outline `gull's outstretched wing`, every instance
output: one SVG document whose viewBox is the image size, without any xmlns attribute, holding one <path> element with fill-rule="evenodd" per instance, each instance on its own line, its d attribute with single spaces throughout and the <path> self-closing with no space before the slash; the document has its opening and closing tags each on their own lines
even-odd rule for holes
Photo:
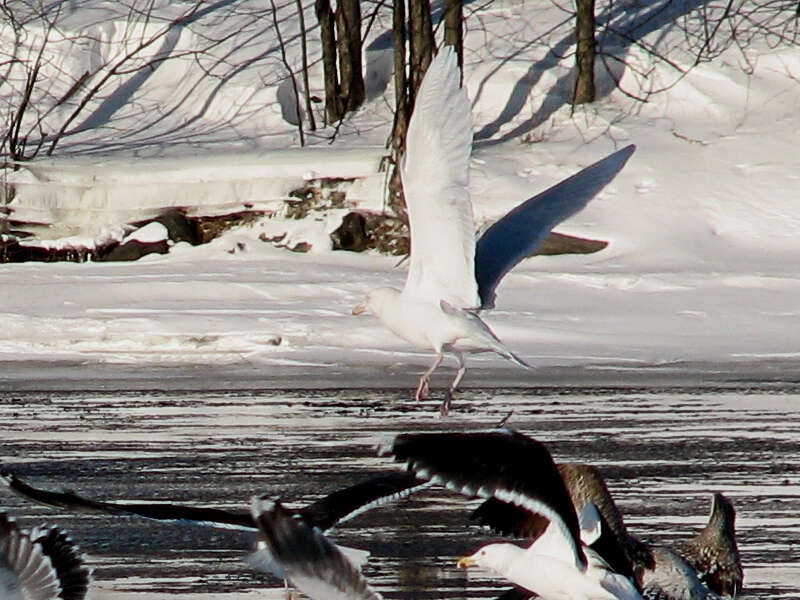
<svg viewBox="0 0 800 600">
<path fill-rule="evenodd" d="M 10 595 L 11 600 L 23 600 L 28 597 L 48 600 L 57 598 L 60 591 L 60 584 L 56 572 L 41 546 L 31 539 L 30 533 L 18 528 L 15 522 L 0 512 L 0 593 L 5 598 Z"/>
<path fill-rule="evenodd" d="M 636 149 L 634 145 L 630 145 L 597 162 L 517 206 L 487 229 L 477 242 L 475 253 L 475 274 L 482 308 L 494 307 L 495 290 L 503 276 L 522 260 L 536 251 L 552 229 L 562 221 L 584 208 L 595 195 L 616 176 Z"/>
<path fill-rule="evenodd" d="M 0 595 L 6 600 L 10 599 L 53 600 L 84 600 L 91 582 L 91 571 L 85 563 L 85 557 L 67 534 L 56 527 L 36 528 L 29 531 L 20 529 L 14 520 L 4 513 L 0 513 Z"/>
<path fill-rule="evenodd" d="M 95 512 L 119 515 L 134 515 L 157 521 L 181 522 L 217 528 L 255 530 L 257 526 L 250 512 L 164 503 L 108 502 L 92 500 L 68 491 L 56 492 L 33 487 L 12 474 L 3 472 L 0 478 L 11 490 L 23 497 L 43 505 L 68 509 L 77 512 Z M 325 530 L 366 511 L 406 497 L 429 484 L 408 473 L 388 473 L 336 491 L 297 511 L 311 524 Z"/>
<path fill-rule="evenodd" d="M 385 475 L 377 476 L 366 481 L 334 492 L 317 500 L 297 511 L 307 522 L 320 529 L 326 531 L 367 511 L 403 499 L 420 490 L 430 486 L 430 482 L 417 478 L 410 473 L 390 473 Z"/>
<path fill-rule="evenodd" d="M 31 535 L 41 547 L 43 552 L 50 560 L 59 580 L 61 590 L 58 596 L 59 600 L 82 600 L 88 595 L 92 577 L 92 570 L 86 564 L 86 557 L 67 533 L 57 527 L 51 526 L 47 527 L 34 529 Z"/>
<path fill-rule="evenodd" d="M 23 497 L 43 505 L 60 508 L 64 508 L 77 512 L 94 512 L 119 515 L 134 515 L 153 520 L 183 522 L 220 528 L 256 530 L 257 528 L 249 512 L 241 511 L 231 511 L 212 508 L 159 503 L 102 502 L 89 499 L 68 491 L 56 492 L 33 487 L 11 474 L 2 472 L 0 479 L 13 491 Z"/>
<path fill-rule="evenodd" d="M 442 47 L 428 68 L 418 92 L 406 139 L 406 149 L 401 171 L 410 229 L 411 243 L 410 264 L 404 293 L 433 302 L 444 300 L 459 308 L 474 308 L 479 304 L 474 274 L 475 239 L 473 214 L 468 189 L 468 171 L 472 142 L 471 108 L 465 92 L 460 86 L 460 76 L 455 54 L 451 47 Z"/>
<path fill-rule="evenodd" d="M 252 515 L 260 530 L 273 558 L 293 585 L 313 600 L 380 600 L 380 595 L 373 591 L 359 571 L 334 543 L 328 540 L 319 528 L 313 527 L 300 515 L 286 510 L 279 502 L 256 497 L 252 501 Z"/>
<path fill-rule="evenodd" d="M 381 451 L 393 454 L 397 461 L 406 462 L 409 468 L 417 477 L 426 478 L 471 497 L 493 498 L 546 518 L 562 536 L 566 552 L 573 557 L 578 568 L 586 566 L 586 558 L 581 547 L 578 517 L 559 473 L 547 448 L 539 442 L 515 431 L 503 429 L 489 432 L 400 434 L 391 446 Z"/>
<path fill-rule="evenodd" d="M 480 525 L 488 527 L 497 534 L 521 538 L 537 539 L 549 524 L 549 520 L 540 514 L 534 513 L 520 506 L 504 502 L 493 497 L 486 500 L 474 510 L 470 517 L 471 520 L 477 521 Z"/>
</svg>

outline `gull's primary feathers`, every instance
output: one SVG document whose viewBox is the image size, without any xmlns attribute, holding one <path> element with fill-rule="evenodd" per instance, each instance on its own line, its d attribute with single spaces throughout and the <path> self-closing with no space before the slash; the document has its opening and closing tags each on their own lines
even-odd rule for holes
<svg viewBox="0 0 800 600">
<path fill-rule="evenodd" d="M 559 472 L 547 448 L 541 443 L 518 432 L 506 429 L 486 432 L 402 434 L 384 452 L 392 453 L 396 460 L 407 463 L 409 470 L 419 477 L 443 484 L 449 489 L 494 503 L 492 517 L 501 513 L 503 506 L 512 507 L 515 517 L 520 511 L 526 514 L 525 536 L 533 539 L 528 548 L 523 548 L 513 544 L 489 544 L 459 561 L 459 567 L 481 566 L 496 572 L 515 584 L 547 600 L 578 598 L 585 600 L 643 600 L 629 577 L 630 563 L 623 564 L 625 573 L 613 570 L 607 559 L 595 549 L 600 546 L 613 547 L 616 542 L 594 504 L 588 503 L 578 515 Z M 624 556 L 622 550 L 617 548 L 616 557 Z"/>
<path fill-rule="evenodd" d="M 523 367 L 530 367 L 506 347 L 476 313 L 480 309 L 492 307 L 496 288 L 503 276 L 523 259 L 535 251 L 555 225 L 583 208 L 622 168 L 634 150 L 634 145 L 626 147 L 518 206 L 490 227 L 476 244 L 474 219 L 468 187 L 472 132 L 471 108 L 465 90 L 460 87 L 460 74 L 452 47 L 443 47 L 429 66 L 419 90 L 406 138 L 406 152 L 400 167 L 409 223 L 411 242 L 410 264 L 404 289 L 381 288 L 370 293 L 365 303 L 353 309 L 355 315 L 369 309 L 393 332 L 413 345 L 434 350 L 437 355 L 433 365 L 421 376 L 415 396 L 418 400 L 427 396 L 430 376 L 442 362 L 444 351 L 456 356 L 459 368 L 442 405 L 442 413 L 446 414 L 453 393 L 465 372 L 464 353 L 494 352 Z"/>
<path fill-rule="evenodd" d="M 91 573 L 77 547 L 67 534 L 55 527 L 26 530 L 19 528 L 14 520 L 4 513 L 0 513 L 0 597 L 4 600 L 83 600 L 86 596 L 91 580 Z"/>
<path fill-rule="evenodd" d="M 12 474 L 2 471 L 0 478 L 12 491 L 25 498 L 43 505 L 80 512 L 101 513 L 116 515 L 134 515 L 157 521 L 171 521 L 210 527 L 257 532 L 262 528 L 250 509 L 240 511 L 162 503 L 118 502 L 105 502 L 88 499 L 71 492 L 56 492 L 33 487 Z M 292 513 L 313 529 L 323 532 L 366 511 L 406 497 L 429 484 L 407 473 L 391 473 L 372 478 L 334 492 Z M 245 561 L 258 570 L 269 573 L 279 578 L 285 578 L 284 565 L 271 554 L 269 544 L 265 545 L 259 542 L 254 552 L 245 557 Z M 363 551 L 340 547 L 337 551 L 342 551 L 352 560 L 367 557 Z"/>
</svg>

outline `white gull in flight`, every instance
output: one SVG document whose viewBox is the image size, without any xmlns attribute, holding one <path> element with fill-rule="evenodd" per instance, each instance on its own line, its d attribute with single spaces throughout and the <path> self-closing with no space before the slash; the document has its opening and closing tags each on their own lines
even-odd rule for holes
<svg viewBox="0 0 800 600">
<path fill-rule="evenodd" d="M 414 346 L 431 349 L 437 354 L 433 364 L 420 378 L 415 395 L 417 401 L 428 396 L 430 377 L 442 362 L 445 352 L 451 353 L 458 361 L 458 370 L 444 398 L 440 412 L 447 414 L 453 394 L 466 371 L 464 353 L 493 352 L 523 367 L 531 367 L 508 349 L 477 314 L 479 310 L 493 307 L 496 288 L 503 276 L 522 260 L 533 253 L 557 224 L 582 209 L 622 168 L 636 148 L 631 144 L 519 205 L 487 229 L 476 244 L 474 220 L 468 186 L 472 133 L 471 107 L 465 91 L 460 85 L 460 73 L 452 47 L 443 47 L 429 66 L 419 90 L 408 131 L 401 172 L 409 222 L 411 247 L 409 271 L 403 290 L 380 288 L 369 293 L 365 302 L 353 309 L 353 315 L 369 310 L 391 331 Z"/>
</svg>

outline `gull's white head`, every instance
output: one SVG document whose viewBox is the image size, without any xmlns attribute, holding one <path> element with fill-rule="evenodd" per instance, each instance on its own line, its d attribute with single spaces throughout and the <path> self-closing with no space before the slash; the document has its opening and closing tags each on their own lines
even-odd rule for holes
<svg viewBox="0 0 800 600">
<path fill-rule="evenodd" d="M 460 559 L 457 564 L 458 568 L 480 567 L 492 571 L 501 575 L 506 575 L 509 571 L 512 563 L 524 550 L 516 545 L 508 543 L 498 543 L 487 545 L 481 548 L 471 556 L 467 556 Z"/>
<path fill-rule="evenodd" d="M 365 299 L 365 301 L 352 309 L 352 314 L 357 315 L 361 314 L 367 311 L 378 317 L 390 310 L 397 302 L 400 295 L 399 291 L 393 288 L 377 288 L 370 292 Z"/>
</svg>

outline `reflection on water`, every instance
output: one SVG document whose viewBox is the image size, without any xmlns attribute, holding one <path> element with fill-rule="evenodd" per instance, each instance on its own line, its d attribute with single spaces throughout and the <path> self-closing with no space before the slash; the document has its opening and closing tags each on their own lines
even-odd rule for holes
<svg viewBox="0 0 800 600">
<path fill-rule="evenodd" d="M 509 424 L 547 443 L 557 461 L 586 461 L 601 467 L 633 533 L 650 541 L 673 542 L 685 540 L 705 524 L 714 490 L 728 494 L 738 509 L 739 544 L 745 561 L 745 598 L 796 598 L 800 592 L 800 395 L 797 389 L 719 391 L 588 389 L 500 390 L 464 391 L 447 420 L 438 418 L 438 401 L 416 404 L 397 391 L 256 391 L 217 393 L 24 393 L 0 395 L 0 427 L 4 433 L 0 462 L 42 487 L 69 488 L 102 499 L 153 499 L 245 509 L 252 494 L 273 493 L 294 507 L 384 470 L 398 467 L 376 455 L 375 445 L 402 431 L 489 428 L 511 413 Z M 100 599 L 146 598 L 129 592 L 227 598 L 284 597 L 278 582 L 259 575 L 238 559 L 249 547 L 245 534 L 98 515 L 75 515 L 36 506 L 0 491 L 0 506 L 30 526 L 43 520 L 67 527 L 92 558 Z M 425 493 L 396 505 L 372 511 L 334 531 L 336 541 L 373 552 L 365 572 L 372 584 L 388 598 L 494 598 L 504 587 L 489 577 L 456 570 L 455 560 L 491 538 L 467 520 L 474 503 L 443 491 Z"/>
</svg>

